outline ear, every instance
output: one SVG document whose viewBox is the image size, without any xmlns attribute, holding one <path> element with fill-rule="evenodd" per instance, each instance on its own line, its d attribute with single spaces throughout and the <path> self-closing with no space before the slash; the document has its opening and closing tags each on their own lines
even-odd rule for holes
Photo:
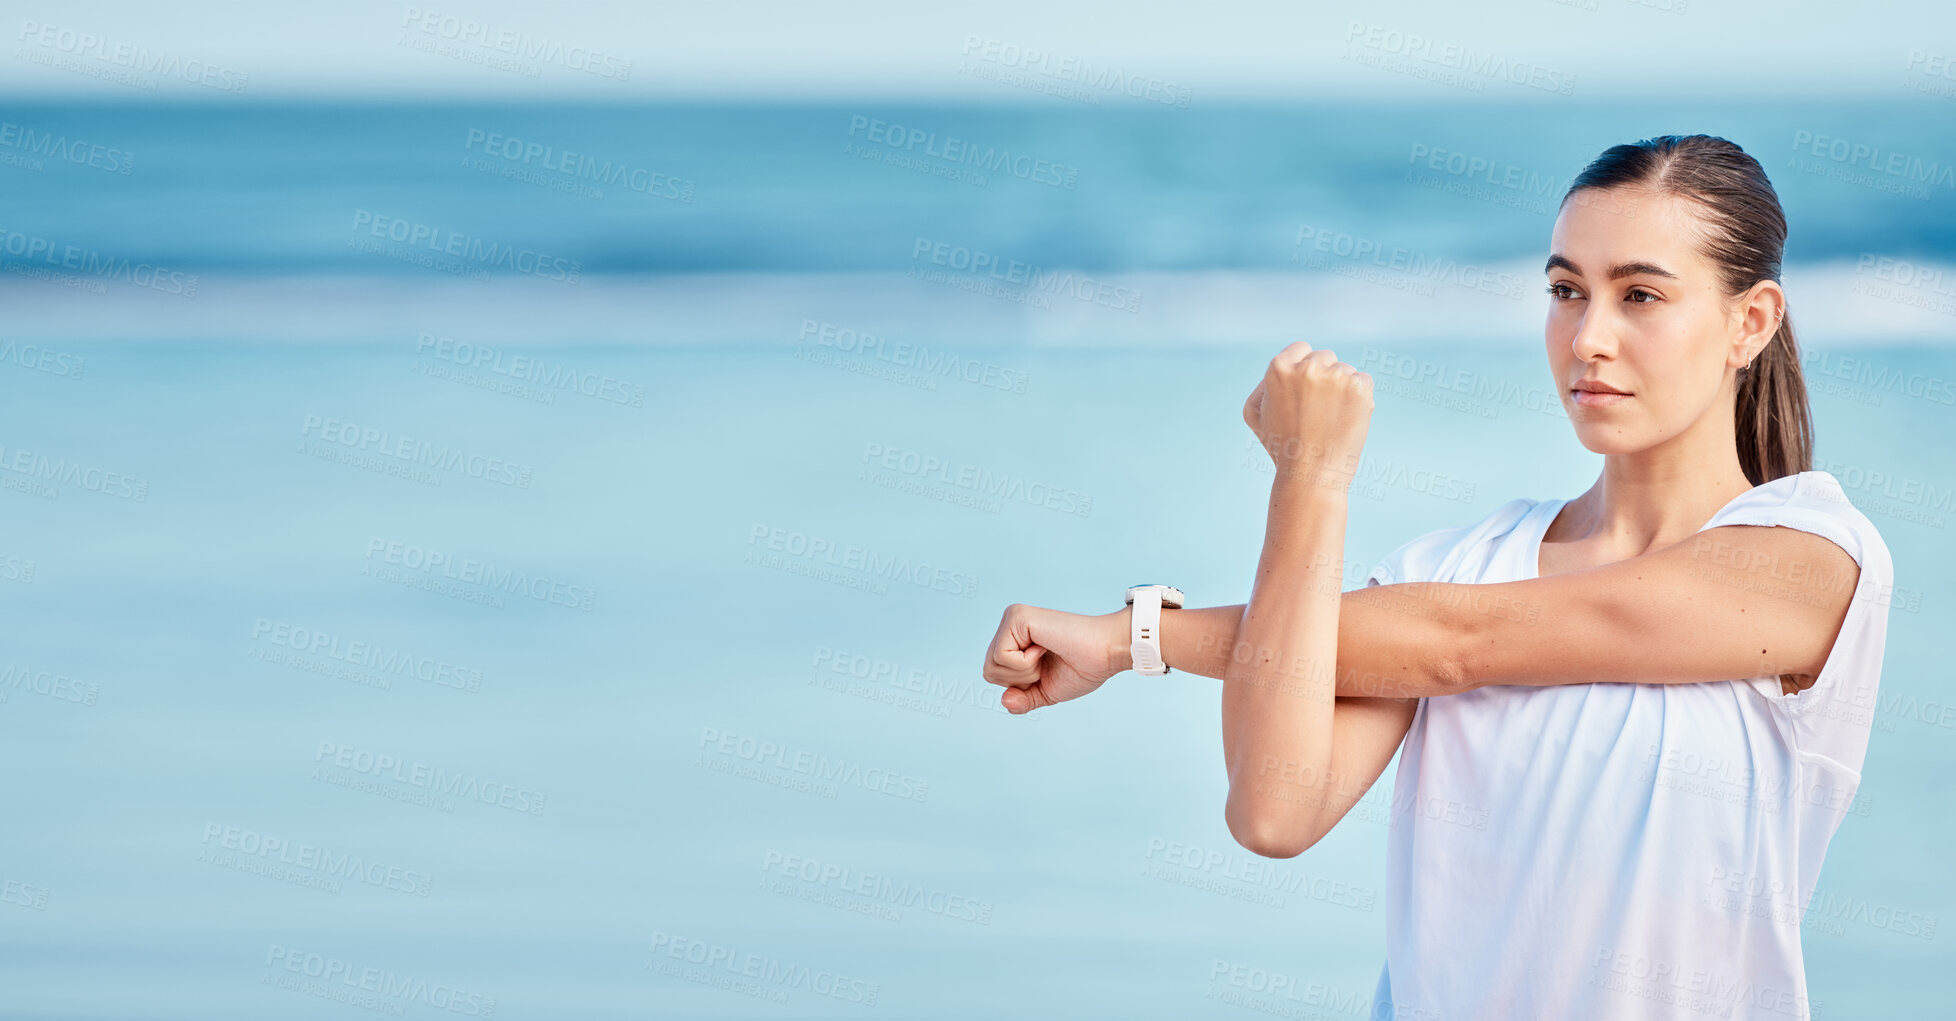
<svg viewBox="0 0 1956 1021">
<path fill-rule="evenodd" d="M 1737 320 L 1727 364 L 1733 367 L 1744 367 L 1751 364 L 1776 335 L 1785 312 L 1786 302 L 1783 290 L 1777 282 L 1763 279 L 1740 297 L 1736 310 Z"/>
</svg>

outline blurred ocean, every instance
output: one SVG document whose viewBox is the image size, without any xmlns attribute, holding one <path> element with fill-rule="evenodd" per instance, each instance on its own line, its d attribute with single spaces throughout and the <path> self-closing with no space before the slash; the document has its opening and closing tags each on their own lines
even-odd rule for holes
<svg viewBox="0 0 1956 1021">
<path fill-rule="evenodd" d="M 1253 1018 L 1243 992 L 1305 1016 L 1362 1018 L 1383 953 L 1384 780 L 1334 836 L 1299 860 L 1257 860 L 1227 836 L 1215 680 L 1124 676 L 1087 701 L 1012 719 L 978 671 L 986 640 L 1011 601 L 1105 613 L 1134 582 L 1175 581 L 1201 606 L 1247 598 L 1269 479 L 1239 411 L 1271 354 L 1290 339 L 1332 345 L 1379 378 L 1379 400 L 1350 528 L 1351 583 L 1405 538 L 1477 519 L 1512 496 L 1574 496 L 1599 469 L 1562 420 L 1540 353 L 1540 269 L 1553 210 L 1570 177 L 1607 145 L 1668 131 L 1723 133 L 1762 158 L 1793 220 L 1787 281 L 1814 391 L 1820 458 L 1888 539 L 1899 581 L 1862 797 L 1834 842 L 1803 936 L 1816 1017 L 1937 1017 L 1955 993 L 1935 931 L 1956 897 L 1916 878 L 1949 841 L 1950 712 L 1933 621 L 1948 619 L 1956 305 L 1956 145 L 1944 105 L 1252 107 L 1155 111 L 895 107 L 28 106 L 0 110 L 0 614 L 0 764 L 7 770 L 0 858 L 0 1012 L 12 1017 Z M 1137 416 L 1155 428 L 1145 453 L 1122 438 Z"/>
<path fill-rule="evenodd" d="M 328 105 L 11 106 L 0 118 L 0 168 L 11 184 L 0 284 L 19 330 L 73 337 L 354 341 L 398 338 L 410 317 L 469 339 L 698 343 L 785 341 L 809 318 L 914 340 L 1114 345 L 1294 339 L 1304 324 L 1316 336 L 1532 343 L 1539 324 L 1535 296 L 1554 208 L 1575 172 L 1609 145 L 1670 131 L 1724 134 L 1763 161 L 1791 215 L 1787 276 L 1795 318 L 1833 343 L 1946 340 L 1956 307 L 1948 266 L 1956 237 L 1956 145 L 1946 131 L 1947 103 L 1826 104 L 1810 100 L 1780 105 L 1283 106 L 1185 110 L 942 108 L 876 105 L 785 107 L 358 106 Z"/>
</svg>

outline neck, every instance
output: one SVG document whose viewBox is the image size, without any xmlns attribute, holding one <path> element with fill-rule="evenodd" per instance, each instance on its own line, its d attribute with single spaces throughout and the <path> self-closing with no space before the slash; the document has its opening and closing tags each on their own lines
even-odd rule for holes
<svg viewBox="0 0 1956 1021">
<path fill-rule="evenodd" d="M 1733 420 L 1729 404 L 1723 412 L 1709 413 L 1684 432 L 1642 451 L 1606 456 L 1601 475 L 1588 491 L 1571 501 L 1554 541 L 1598 540 L 1628 557 L 1686 539 L 1734 498 L 1752 488 L 1739 462 Z"/>
</svg>

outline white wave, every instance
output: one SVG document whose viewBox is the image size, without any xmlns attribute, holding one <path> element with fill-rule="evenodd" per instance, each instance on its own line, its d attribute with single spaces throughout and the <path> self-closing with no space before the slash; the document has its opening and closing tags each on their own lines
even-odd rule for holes
<svg viewBox="0 0 1956 1021">
<path fill-rule="evenodd" d="M 572 283 L 523 278 L 483 281 L 441 277 L 200 275 L 192 298 L 109 280 L 94 291 L 11 273 L 0 274 L 0 306 L 8 309 L 6 335 L 56 341 L 394 342 L 425 332 L 486 343 L 729 344 L 793 342 L 807 330 L 852 330 L 911 343 L 1101 347 L 1366 342 L 1535 346 L 1547 304 L 1539 259 L 1400 268 L 1326 257 L 1329 269 L 1061 274 L 1039 286 L 948 271 L 940 280 L 919 280 L 902 273 L 688 274 L 585 276 Z M 1904 270 L 1862 259 L 1791 267 L 1785 281 L 1803 347 L 1956 342 L 1956 265 L 1921 262 Z"/>
</svg>

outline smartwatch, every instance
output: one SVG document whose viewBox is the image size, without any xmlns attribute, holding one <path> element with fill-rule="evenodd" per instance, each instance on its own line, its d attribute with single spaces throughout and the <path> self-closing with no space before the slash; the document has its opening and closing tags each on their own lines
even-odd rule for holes
<svg viewBox="0 0 1956 1021">
<path fill-rule="evenodd" d="M 1134 671 L 1142 675 L 1159 676 L 1171 671 L 1163 659 L 1159 638 L 1160 612 L 1163 607 L 1180 608 L 1184 603 L 1184 595 L 1178 588 L 1160 583 L 1129 586 L 1126 591 L 1126 602 L 1132 606 L 1130 634 L 1130 650 Z"/>
</svg>

